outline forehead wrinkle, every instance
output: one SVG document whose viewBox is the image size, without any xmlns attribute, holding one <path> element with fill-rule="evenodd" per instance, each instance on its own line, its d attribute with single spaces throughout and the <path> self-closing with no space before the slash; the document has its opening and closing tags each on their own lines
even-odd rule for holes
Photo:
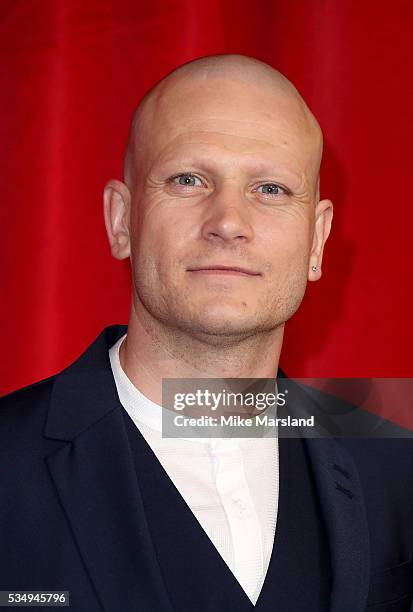
<svg viewBox="0 0 413 612">
<path fill-rule="evenodd" d="M 268 121 L 266 118 L 256 119 L 249 118 L 245 120 L 242 115 L 235 120 L 219 114 L 206 116 L 187 116 L 184 121 L 177 121 L 175 117 L 167 117 L 158 124 L 163 129 L 154 129 L 151 135 L 150 144 L 163 149 L 174 146 L 175 141 L 183 141 L 183 146 L 187 145 L 203 143 L 207 145 L 217 144 L 226 147 L 229 139 L 238 140 L 241 144 L 241 148 L 248 148 L 248 143 L 253 143 L 263 147 L 280 148 L 284 146 L 287 150 L 296 147 L 295 155 L 300 158 L 314 155 L 314 149 L 318 149 L 317 143 L 301 130 L 297 129 L 296 123 L 289 118 L 280 118 L 268 115 Z M 211 137 L 215 139 L 211 144 Z"/>
<path fill-rule="evenodd" d="M 210 161 L 215 162 L 215 166 L 224 164 L 230 167 L 235 165 L 252 174 L 270 174 L 276 172 L 283 171 L 301 180 L 306 172 L 301 168 L 296 168 L 288 161 L 280 161 L 275 158 L 278 153 L 278 146 L 266 142 L 267 153 L 265 157 L 265 151 L 251 153 L 251 148 L 245 147 L 244 151 L 238 149 L 234 152 L 229 144 L 198 140 L 194 143 L 189 142 L 182 145 L 178 143 L 169 143 L 154 160 L 153 166 L 176 166 L 180 165 L 185 166 L 197 165 L 207 167 Z M 252 138 L 245 137 L 246 140 L 258 142 L 262 146 L 262 141 Z M 214 162 L 208 167 L 213 168 Z M 280 153 L 286 153 L 282 149 Z M 215 151 L 218 147 L 220 152 Z"/>
</svg>

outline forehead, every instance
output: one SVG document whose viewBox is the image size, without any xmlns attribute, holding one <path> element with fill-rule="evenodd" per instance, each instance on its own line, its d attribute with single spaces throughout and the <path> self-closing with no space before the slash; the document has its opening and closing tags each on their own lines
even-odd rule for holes
<svg viewBox="0 0 413 612">
<path fill-rule="evenodd" d="M 263 139 L 246 137 L 225 132 L 209 131 L 188 131 L 174 138 L 170 141 L 152 157 L 149 172 L 164 177 L 176 171 L 185 170 L 195 170 L 222 174 L 229 178 L 237 176 L 240 172 L 247 175 L 271 175 L 275 172 L 290 179 L 298 188 L 312 170 L 298 161 L 296 156 L 290 152 L 287 146 L 270 144 Z"/>
<path fill-rule="evenodd" d="M 264 161 L 270 159 L 296 167 L 303 172 L 318 171 L 321 141 L 301 100 L 285 93 L 272 90 L 268 86 L 250 85 L 226 79 L 215 79 L 178 83 L 162 92 L 145 108 L 140 120 L 140 144 L 148 161 L 169 160 L 175 156 L 197 152 L 211 155 L 215 153 L 230 158 L 241 157 Z"/>
</svg>

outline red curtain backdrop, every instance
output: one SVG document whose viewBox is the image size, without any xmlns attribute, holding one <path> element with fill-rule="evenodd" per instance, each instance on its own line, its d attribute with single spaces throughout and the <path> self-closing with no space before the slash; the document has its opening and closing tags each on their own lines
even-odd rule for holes
<svg viewBox="0 0 413 612">
<path fill-rule="evenodd" d="M 325 251 L 324 276 L 319 283 L 310 283 L 300 310 L 287 325 L 281 364 L 291 376 L 412 377 L 412 247 L 413 207 L 410 181 L 412 177 L 412 56 L 413 6 L 410 0 L 379 1 L 375 0 L 246 0 L 0 0 L 0 134 L 1 254 L 1 393 L 6 392 L 55 373 L 76 358 L 106 324 L 127 323 L 130 297 L 128 263 L 112 260 L 104 231 L 101 193 L 107 179 L 122 177 L 122 157 L 131 113 L 144 92 L 164 74 L 185 61 L 213 53 L 241 53 L 259 58 L 278 68 L 299 87 L 324 129 L 326 140 L 321 186 L 322 196 L 332 198 L 335 204 L 334 228 Z"/>
</svg>

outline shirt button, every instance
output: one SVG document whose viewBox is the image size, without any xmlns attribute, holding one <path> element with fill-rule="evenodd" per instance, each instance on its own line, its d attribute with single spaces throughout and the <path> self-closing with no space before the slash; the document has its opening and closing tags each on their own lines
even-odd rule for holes
<svg viewBox="0 0 413 612">
<path fill-rule="evenodd" d="M 242 515 L 245 511 L 247 506 L 244 500 L 240 499 L 236 499 L 234 503 L 238 511 L 239 515 Z"/>
</svg>

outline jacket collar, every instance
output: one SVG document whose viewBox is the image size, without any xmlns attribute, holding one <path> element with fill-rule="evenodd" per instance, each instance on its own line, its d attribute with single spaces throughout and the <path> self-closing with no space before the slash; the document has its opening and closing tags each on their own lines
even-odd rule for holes
<svg viewBox="0 0 413 612">
<path fill-rule="evenodd" d="M 127 325 L 115 325 L 105 328 L 95 340 L 79 358 L 57 376 L 53 388 L 50 407 L 44 431 L 45 437 L 65 441 L 72 440 L 78 435 L 113 410 L 119 407 L 119 400 L 110 365 L 108 350 L 119 338 L 127 332 Z"/>
</svg>

